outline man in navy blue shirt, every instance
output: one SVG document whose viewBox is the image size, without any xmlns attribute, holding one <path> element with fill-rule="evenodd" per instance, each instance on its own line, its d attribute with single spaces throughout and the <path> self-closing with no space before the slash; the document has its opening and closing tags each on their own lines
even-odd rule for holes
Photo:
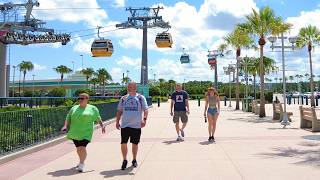
<svg viewBox="0 0 320 180">
<path fill-rule="evenodd" d="M 182 141 L 184 136 L 185 136 L 184 130 L 187 124 L 188 120 L 188 114 L 190 113 L 189 104 L 188 102 L 189 96 L 187 92 L 182 90 L 182 86 L 181 84 L 177 84 L 176 86 L 176 90 L 173 94 L 172 92 L 171 98 L 170 115 L 173 116 L 173 121 L 175 124 L 176 131 L 178 135 L 177 140 L 178 141 Z M 180 129 L 179 119 L 181 119 L 181 121 L 183 124 L 181 128 Z M 174 112 L 172 111 L 174 108 Z M 181 133 L 181 137 L 180 135 Z"/>
</svg>

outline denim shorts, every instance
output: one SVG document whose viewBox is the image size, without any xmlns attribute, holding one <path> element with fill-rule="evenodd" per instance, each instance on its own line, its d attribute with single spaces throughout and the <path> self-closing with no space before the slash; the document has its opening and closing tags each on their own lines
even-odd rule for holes
<svg viewBox="0 0 320 180">
<path fill-rule="evenodd" d="M 208 108 L 208 112 L 207 110 L 208 115 L 214 116 L 215 115 L 218 113 L 218 109 L 216 108 Z"/>
</svg>

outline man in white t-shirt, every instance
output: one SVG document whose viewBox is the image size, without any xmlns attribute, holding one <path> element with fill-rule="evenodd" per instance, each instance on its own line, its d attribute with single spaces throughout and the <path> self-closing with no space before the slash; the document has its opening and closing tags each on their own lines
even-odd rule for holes
<svg viewBox="0 0 320 180">
<path fill-rule="evenodd" d="M 128 85 L 128 94 L 122 97 L 119 103 L 116 118 L 116 128 L 120 130 L 121 128 L 121 149 L 123 157 L 123 160 L 121 168 L 122 170 L 126 169 L 128 161 L 127 160 L 127 150 L 128 152 L 127 144 L 130 137 L 130 143 L 132 143 L 132 149 L 133 155 L 132 166 L 137 168 L 138 164 L 136 159 L 138 150 L 138 145 L 140 141 L 141 133 L 141 128 L 145 127 L 147 119 L 148 113 L 148 106 L 145 97 L 142 95 L 137 93 L 137 86 L 135 82 L 130 82 Z M 122 115 L 121 124 L 120 123 L 120 119 Z M 142 116 L 143 113 L 143 118 Z"/>
</svg>

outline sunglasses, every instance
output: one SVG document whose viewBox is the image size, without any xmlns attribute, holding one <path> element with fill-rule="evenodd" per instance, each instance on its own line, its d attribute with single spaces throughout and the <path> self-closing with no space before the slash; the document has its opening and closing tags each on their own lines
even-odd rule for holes
<svg viewBox="0 0 320 180">
<path fill-rule="evenodd" d="M 89 98 L 83 98 L 79 97 L 78 100 L 84 100 Z"/>
</svg>

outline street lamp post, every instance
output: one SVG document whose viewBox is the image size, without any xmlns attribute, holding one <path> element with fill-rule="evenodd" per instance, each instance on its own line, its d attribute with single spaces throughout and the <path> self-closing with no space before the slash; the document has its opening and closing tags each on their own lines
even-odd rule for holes
<svg viewBox="0 0 320 180">
<path fill-rule="evenodd" d="M 228 75 L 229 75 L 229 107 L 232 107 L 231 102 L 231 73 L 234 73 L 235 72 L 235 68 L 233 64 L 230 64 L 226 67 L 224 67 L 225 74 Z"/>
<path fill-rule="evenodd" d="M 13 91 L 12 96 L 13 98 L 15 95 L 15 70 L 17 66 L 13 66 L 14 71 L 13 72 L 13 88 L 12 93 Z"/>
<path fill-rule="evenodd" d="M 285 68 L 285 54 L 284 56 L 285 51 L 283 50 L 287 49 L 291 49 L 293 50 L 295 49 L 295 45 L 297 38 L 295 37 L 290 37 L 289 40 L 289 42 L 293 45 L 289 46 L 285 46 L 284 43 L 284 39 L 288 39 L 287 38 L 286 36 L 285 38 L 282 32 L 281 35 L 278 39 L 281 39 L 281 46 L 275 46 L 274 44 L 276 41 L 277 40 L 277 37 L 269 37 L 268 40 L 272 43 L 271 48 L 272 50 L 278 48 L 280 49 L 281 47 L 282 56 L 282 60 L 283 82 L 283 103 L 284 105 L 283 118 L 280 124 L 284 126 L 284 128 L 288 125 L 290 125 L 290 122 L 289 122 L 287 113 L 286 108 L 286 85 Z"/>
<path fill-rule="evenodd" d="M 81 55 L 82 63 L 82 70 L 83 68 L 84 63 L 83 60 L 83 55 L 81 53 L 80 57 Z"/>
<path fill-rule="evenodd" d="M 36 75 L 32 75 L 33 79 L 33 86 L 32 93 L 32 97 L 34 97 L 34 80 L 36 79 L 34 79 Z"/>
<path fill-rule="evenodd" d="M 74 63 L 76 62 L 72 61 L 71 62 L 73 66 L 73 73 L 75 73 L 75 72 L 74 69 L 75 71 L 74 67 Z"/>
</svg>

